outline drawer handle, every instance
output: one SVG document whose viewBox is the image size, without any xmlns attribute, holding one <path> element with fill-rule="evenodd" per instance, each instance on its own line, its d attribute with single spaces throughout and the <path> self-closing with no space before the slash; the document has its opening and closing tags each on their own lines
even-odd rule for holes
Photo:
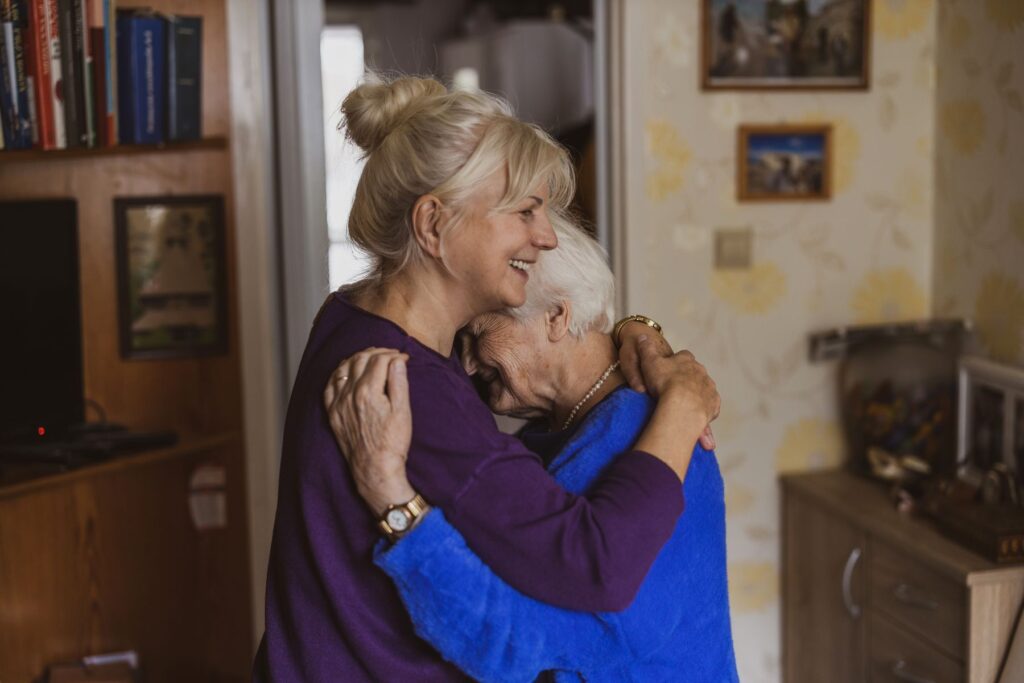
<svg viewBox="0 0 1024 683">
<path fill-rule="evenodd" d="M 861 607 L 854 602 L 851 589 L 852 574 L 861 556 L 862 552 L 860 548 L 854 548 L 851 551 L 844 568 L 842 579 L 842 595 L 844 604 L 848 612 L 853 619 L 858 619 L 861 613 Z"/>
<path fill-rule="evenodd" d="M 939 604 L 930 598 L 922 596 L 914 595 L 914 589 L 909 585 L 905 583 L 900 583 L 893 587 L 892 592 L 896 599 L 905 604 L 934 611 L 938 609 Z"/>
<path fill-rule="evenodd" d="M 891 670 L 893 675 L 900 680 L 910 683 L 935 683 L 933 679 L 920 676 L 909 671 L 906 662 L 902 660 L 898 660 L 893 665 Z"/>
</svg>

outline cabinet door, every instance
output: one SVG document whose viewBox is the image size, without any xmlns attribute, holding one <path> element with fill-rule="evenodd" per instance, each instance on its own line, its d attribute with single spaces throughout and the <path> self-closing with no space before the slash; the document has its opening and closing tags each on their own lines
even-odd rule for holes
<svg viewBox="0 0 1024 683">
<path fill-rule="evenodd" d="M 864 534 L 853 526 L 797 495 L 783 494 L 782 600 L 784 680 L 788 683 L 852 683 L 865 681 L 865 630 L 866 543 Z"/>
</svg>

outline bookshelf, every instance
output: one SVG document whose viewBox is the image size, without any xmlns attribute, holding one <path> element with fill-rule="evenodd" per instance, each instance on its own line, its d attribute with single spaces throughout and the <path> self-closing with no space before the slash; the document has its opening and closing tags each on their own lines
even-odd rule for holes
<svg viewBox="0 0 1024 683">
<path fill-rule="evenodd" d="M 79 148 L 48 150 L 33 149 L 29 150 L 5 150 L 0 153 L 0 164 L 15 162 L 91 157 L 118 156 L 161 153 L 174 153 L 201 150 L 225 150 L 229 147 L 227 137 L 215 136 L 194 141 L 148 145 L 119 145 L 111 147 Z"/>
<path fill-rule="evenodd" d="M 109 420 L 140 430 L 172 429 L 180 433 L 181 448 L 140 454 L 0 490 L 0 547 L 25 551 L 0 559 L 0 614 L 23 615 L 0 631 L 0 681 L 36 680 L 48 664 L 121 649 L 137 649 L 147 681 L 248 680 L 252 661 L 250 589 L 243 414 L 231 145 L 226 0 L 149 0 L 117 6 L 146 5 L 161 13 L 203 16 L 202 125 L 205 138 L 194 142 L 53 150 L 0 150 L 0 199 L 73 198 L 77 200 L 85 397 L 102 404 Z M 128 360 L 119 356 L 114 201 L 116 197 L 222 194 L 225 210 L 228 350 L 221 355 L 163 360 Z M 196 467 L 211 463 L 225 467 L 228 527 L 212 532 L 195 530 L 188 518 L 187 484 Z M 8 227 L 0 214 L 0 241 Z"/>
</svg>

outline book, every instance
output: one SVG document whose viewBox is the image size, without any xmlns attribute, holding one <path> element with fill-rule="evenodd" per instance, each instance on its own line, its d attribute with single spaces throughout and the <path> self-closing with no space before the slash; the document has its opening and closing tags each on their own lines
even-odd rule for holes
<svg viewBox="0 0 1024 683">
<path fill-rule="evenodd" d="M 90 64 L 89 71 L 91 90 L 89 104 L 92 122 L 93 138 L 96 147 L 108 146 L 106 111 L 107 99 L 106 95 L 105 52 L 105 8 L 103 0 L 85 0 L 87 12 L 87 32 Z"/>
<path fill-rule="evenodd" d="M 167 138 L 173 141 L 196 140 L 201 138 L 202 40 L 202 18 L 197 16 L 171 16 L 168 21 L 167 56 L 168 82 Z"/>
<path fill-rule="evenodd" d="M 33 131 L 33 144 L 43 149 L 55 149 L 55 144 L 52 117 L 52 103 L 49 95 L 51 74 L 46 42 L 42 0 L 27 0 L 28 28 L 25 34 L 26 64 L 27 77 L 29 81 L 30 109 Z"/>
<path fill-rule="evenodd" d="M 87 0 L 72 0 L 74 26 L 73 35 L 73 42 L 75 67 L 80 78 L 80 92 L 76 92 L 76 97 L 80 98 L 79 109 L 82 115 L 83 129 L 83 145 L 87 147 L 95 147 L 95 127 L 93 103 L 92 67 L 88 27 L 87 6 Z"/>
<path fill-rule="evenodd" d="M 6 13 L 3 5 L 0 3 L 0 128 L 8 145 L 10 145 L 13 138 L 13 125 L 15 118 L 12 85 L 13 80 L 10 69 L 10 58 L 8 54 L 8 45 Z"/>
<path fill-rule="evenodd" d="M 3 59 L 3 75 L 5 84 L 3 89 L 5 129 L 7 147 L 13 149 L 24 149 L 32 147 L 32 136 L 24 44 L 24 34 L 27 29 L 27 15 L 23 4 L 24 0 L 0 0 L 0 20 L 2 24 L 4 54 Z"/>
<path fill-rule="evenodd" d="M 37 34 L 44 44 L 42 57 L 50 62 L 47 98 L 50 102 L 50 121 L 53 131 L 54 148 L 63 149 L 67 147 L 67 134 L 65 122 L 65 110 L 63 94 L 62 52 L 60 39 L 57 0 L 34 0 L 41 21 Z"/>
<path fill-rule="evenodd" d="M 87 133 L 84 126 L 84 95 L 80 67 L 76 68 L 75 29 L 74 0 L 57 0 L 57 15 L 59 30 L 61 69 L 62 79 L 58 94 L 63 100 L 67 148 L 81 147 L 85 145 Z"/>
<path fill-rule="evenodd" d="M 14 134 L 19 150 L 25 150 L 32 146 L 32 126 L 31 83 L 28 78 L 25 44 L 25 35 L 29 29 L 28 21 L 29 14 L 25 4 L 26 0 L 2 0 L 5 6 L 10 37 L 8 52 L 11 68 L 13 66 L 11 87 L 14 103 Z"/>
<path fill-rule="evenodd" d="M 108 146 L 106 114 L 106 94 L 104 35 L 104 28 L 89 27 L 89 40 L 91 55 L 91 66 L 90 71 L 92 91 L 91 111 L 94 124 L 94 138 L 95 146 L 100 147 Z"/>
<path fill-rule="evenodd" d="M 166 27 L 163 19 L 150 13 L 141 11 L 124 10 L 118 12 L 116 25 L 118 77 L 118 123 L 119 141 L 123 144 L 155 144 L 163 141 L 165 116 L 166 82 L 165 62 L 166 54 Z"/>
<path fill-rule="evenodd" d="M 108 146 L 118 145 L 118 132 L 117 63 L 116 54 L 117 50 L 116 33 L 116 9 L 115 0 L 102 0 L 102 6 L 104 17 L 104 74 L 106 103 L 105 107 L 106 117 L 106 138 Z"/>
</svg>

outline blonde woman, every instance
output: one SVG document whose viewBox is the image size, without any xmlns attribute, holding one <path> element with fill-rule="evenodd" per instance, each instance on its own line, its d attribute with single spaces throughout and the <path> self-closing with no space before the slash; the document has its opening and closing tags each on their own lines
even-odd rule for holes
<svg viewBox="0 0 1024 683">
<path fill-rule="evenodd" d="M 618 458 L 585 496 L 569 494 L 545 470 L 539 458 L 515 439 L 500 433 L 453 350 L 456 332 L 479 314 L 523 305 L 531 267 L 541 252 L 557 247 L 551 221 L 563 217 L 574 188 L 567 154 L 545 133 L 514 118 L 506 104 L 491 95 L 453 91 L 430 79 L 404 78 L 359 86 L 342 105 L 349 137 L 368 154 L 348 225 L 352 239 L 374 257 L 374 271 L 367 280 L 328 299 L 313 326 L 293 389 L 285 427 L 277 513 L 268 574 L 266 628 L 253 673 L 257 681 L 462 681 L 466 677 L 417 636 L 389 577 L 373 566 L 373 547 L 384 536 L 395 542 L 434 504 L 483 560 L 507 582 L 529 596 L 560 607 L 588 611 L 622 610 L 631 602 L 683 509 L 680 483 L 695 442 L 718 412 L 719 398 L 713 382 L 688 353 L 658 357 L 652 340 L 638 347 L 642 324 L 624 331 L 623 356 L 636 359 L 642 352 L 644 377 L 660 398 L 652 417 L 631 451 Z M 411 407 L 412 431 L 406 464 L 404 443 L 400 459 L 354 458 L 355 450 L 337 447 L 322 400 L 323 388 L 341 361 L 371 347 L 345 367 L 369 381 L 407 376 L 408 394 L 392 398 Z M 635 361 L 627 371 L 639 376 Z"/>
</svg>

